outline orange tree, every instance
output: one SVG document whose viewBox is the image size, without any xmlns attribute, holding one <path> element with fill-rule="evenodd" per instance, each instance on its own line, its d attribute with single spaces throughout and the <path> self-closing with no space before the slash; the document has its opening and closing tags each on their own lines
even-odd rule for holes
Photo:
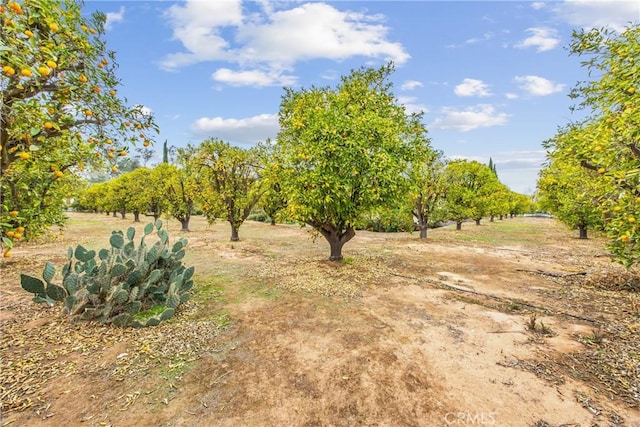
<svg viewBox="0 0 640 427">
<path fill-rule="evenodd" d="M 605 29 L 576 32 L 570 47 L 572 53 L 584 58 L 583 65 L 588 71 L 589 77 L 575 86 L 570 96 L 578 100 L 577 108 L 586 112 L 586 118 L 580 123 L 572 124 L 560 130 L 556 136 L 545 143 L 551 161 L 567 161 L 592 171 L 593 178 L 604 182 L 596 188 L 607 189 L 606 193 L 598 194 L 600 208 L 605 219 L 605 230 L 610 238 L 610 248 L 617 259 L 628 266 L 635 264 L 640 260 L 640 227 L 635 219 L 640 217 L 640 94 L 640 25 L 632 24 L 620 33 Z"/>
<path fill-rule="evenodd" d="M 249 215 L 260 200 L 263 192 L 263 182 L 259 177 L 260 163 L 260 157 L 256 148 L 244 149 L 220 140 L 211 138 L 201 143 L 191 160 L 193 167 L 197 169 L 196 178 L 199 187 L 198 198 L 203 211 L 211 223 L 218 217 L 224 217 L 229 223 L 231 227 L 231 241 L 239 241 L 239 228 Z"/>
<path fill-rule="evenodd" d="M 277 138 L 276 161 L 271 167 L 276 167 L 281 190 L 287 201 L 286 212 L 290 218 L 310 225 L 327 240 L 330 246 L 330 260 L 342 260 L 342 246 L 355 236 L 355 223 L 362 214 L 403 201 L 407 193 L 407 168 L 410 163 L 423 161 L 419 156 L 424 144 L 428 143 L 419 115 L 408 115 L 404 107 L 398 104 L 391 90 L 391 84 L 388 80 L 394 65 L 388 64 L 378 69 L 364 68 L 352 71 L 336 88 L 285 89 L 279 112 L 280 131 Z"/>
<path fill-rule="evenodd" d="M 119 82 L 115 75 L 116 65 L 114 52 L 108 50 L 103 40 L 105 15 L 97 12 L 87 19 L 81 13 L 82 3 L 74 0 L 25 0 L 20 2 L 1 0 L 0 7 L 0 194 L 1 201 L 0 224 L 6 254 L 12 243 L 7 233 L 24 227 L 26 237 L 33 237 L 43 232 L 51 224 L 62 221 L 61 209 L 63 201 L 59 183 L 64 176 L 76 174 L 86 167 L 101 166 L 117 173 L 116 158 L 127 155 L 128 147 L 138 142 L 148 141 L 150 133 L 156 129 L 153 119 L 139 106 L 127 106 L 117 93 Z"/>
<path fill-rule="evenodd" d="M 158 194 L 158 200 L 162 202 L 167 213 L 173 217 L 181 223 L 181 231 L 189 231 L 189 225 L 191 217 L 196 206 L 195 202 L 200 190 L 196 180 L 196 171 L 198 166 L 194 160 L 196 155 L 196 150 L 193 146 L 189 145 L 185 148 L 177 149 L 177 157 L 175 165 L 163 162 L 158 165 L 152 170 L 153 174 L 153 182 L 157 182 L 162 183 L 153 187 L 161 189 L 161 194 Z"/>
<path fill-rule="evenodd" d="M 409 192 L 412 209 L 412 214 L 420 231 L 420 238 L 423 239 L 427 238 L 427 232 L 429 225 L 442 219 L 443 218 L 436 217 L 436 213 L 441 206 L 445 196 L 447 187 L 444 177 L 444 173 L 446 162 L 441 152 L 433 150 L 429 155 L 425 157 L 425 161 L 411 165 L 409 169 L 410 190 Z"/>
<path fill-rule="evenodd" d="M 588 230 L 601 229 L 603 224 L 603 215 L 601 206 L 602 196 L 608 192 L 603 186 L 604 182 L 598 178 L 598 172 L 586 169 L 576 163 L 558 158 L 541 170 L 538 182 L 539 196 L 538 202 L 540 207 L 556 216 L 571 229 L 578 229 L 580 239 L 586 239 L 588 235 Z"/>
<path fill-rule="evenodd" d="M 461 230 L 463 221 L 473 218 L 478 226 L 483 215 L 490 214 L 490 205 L 493 195 L 500 183 L 494 172 L 486 165 L 476 161 L 460 160 L 448 162 L 444 174 L 444 178 L 447 188 L 444 208 L 447 218 L 456 222 L 456 229 Z"/>
</svg>

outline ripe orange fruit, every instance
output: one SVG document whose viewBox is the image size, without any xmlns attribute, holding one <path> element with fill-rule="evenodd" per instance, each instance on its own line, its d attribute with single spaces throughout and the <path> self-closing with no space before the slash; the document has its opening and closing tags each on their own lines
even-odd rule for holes
<svg viewBox="0 0 640 427">
<path fill-rule="evenodd" d="M 618 212 L 622 210 L 623 209 L 619 206 L 615 206 L 613 210 L 616 212 Z"/>
<path fill-rule="evenodd" d="M 635 223 L 636 221 L 635 217 L 631 216 L 629 217 L 628 218 L 628 222 L 631 223 Z"/>
<path fill-rule="evenodd" d="M 8 258 L 11 256 L 10 253 L 10 251 L 6 251 L 8 252 L 4 252 L 3 257 Z"/>
<path fill-rule="evenodd" d="M 17 227 L 16 230 L 16 231 L 20 233 L 24 233 L 25 229 L 24 227 L 20 226 L 21 227 Z"/>
<path fill-rule="evenodd" d="M 127 127 L 131 125 L 131 123 L 130 122 L 126 122 L 123 124 Z"/>
<path fill-rule="evenodd" d="M 8 231 L 5 233 L 7 237 L 12 238 L 15 236 L 15 232 L 13 231 Z"/>
<path fill-rule="evenodd" d="M 115 152 L 116 150 L 116 148 L 114 147 L 110 147 L 109 150 L 111 152 Z"/>
<path fill-rule="evenodd" d="M 86 111 L 85 109 L 85 115 L 88 116 L 93 116 L 93 114 L 91 110 L 87 109 Z"/>
<path fill-rule="evenodd" d="M 91 34 L 96 34 L 96 30 L 92 28 L 89 29 L 89 30 Z"/>
<path fill-rule="evenodd" d="M 627 90 L 628 93 L 630 94 L 634 94 L 636 90 L 635 91 L 635 87 L 629 87 Z"/>
<path fill-rule="evenodd" d="M 150 142 L 146 140 L 145 140 L 143 144 L 144 147 L 148 147 L 150 144 Z"/>
<path fill-rule="evenodd" d="M 110 139 L 108 139 L 104 142 L 107 144 L 112 144 L 112 140 Z"/>
<path fill-rule="evenodd" d="M 22 234 L 20 233 L 14 233 L 13 239 L 14 238 L 16 240 L 20 240 L 22 238 Z"/>
<path fill-rule="evenodd" d="M 86 83 L 88 80 L 88 78 L 83 74 L 82 73 L 79 77 L 79 81 L 83 83 Z"/>
<path fill-rule="evenodd" d="M 32 37 L 33 36 L 33 32 L 29 30 L 25 30 L 24 33 L 26 35 L 29 37 Z"/>
<path fill-rule="evenodd" d="M 104 58 L 101 60 L 101 63 L 106 66 L 107 64 L 108 66 L 108 60 Z"/>
<path fill-rule="evenodd" d="M 601 168 L 598 169 L 598 173 L 603 174 L 607 171 L 605 169 L 601 167 Z"/>
<path fill-rule="evenodd" d="M 110 151 L 107 155 L 107 157 L 111 159 L 115 157 L 113 153 L 111 152 Z"/>
<path fill-rule="evenodd" d="M 55 23 L 50 23 L 49 25 L 49 29 L 53 32 L 58 32 L 59 30 L 59 28 L 57 24 Z"/>
<path fill-rule="evenodd" d="M 620 237 L 621 241 L 625 243 L 629 241 L 629 237 L 628 235 L 624 235 Z"/>
<path fill-rule="evenodd" d="M 116 95 L 116 91 L 112 90 L 108 93 L 112 96 L 115 96 Z"/>
<path fill-rule="evenodd" d="M 101 88 L 100 88 L 96 86 L 95 85 L 92 89 L 95 93 L 99 93 L 101 92 Z"/>
<path fill-rule="evenodd" d="M 31 77 L 32 73 L 30 69 L 22 69 L 21 71 L 21 75 L 25 77 Z"/>
<path fill-rule="evenodd" d="M 50 122 L 46 122 L 45 121 L 44 126 L 46 129 L 50 129 L 53 128 L 53 124 Z"/>
<path fill-rule="evenodd" d="M 19 15 L 23 14 L 22 8 L 21 8 L 20 4 L 19 4 L 15 2 L 9 2 L 8 4 L 7 2 L 7 7 L 13 11 L 15 13 Z"/>
<path fill-rule="evenodd" d="M 48 60 L 47 62 L 46 60 L 46 64 L 49 68 L 53 69 L 55 69 L 57 68 L 57 64 L 56 62 L 52 60 Z"/>
<path fill-rule="evenodd" d="M 60 178 L 64 176 L 64 173 L 62 171 L 56 170 L 54 173 L 54 175 L 58 178 Z"/>
<path fill-rule="evenodd" d="M 86 25 L 82 25 L 81 28 L 82 30 L 86 32 L 88 29 Z"/>
<path fill-rule="evenodd" d="M 13 67 L 6 65 L 8 66 L 3 66 L 2 71 L 6 74 L 10 76 L 12 76 L 15 74 L 15 70 Z"/>
<path fill-rule="evenodd" d="M 25 160 L 29 159 L 30 157 L 30 153 L 26 152 L 21 152 L 18 156 L 20 159 Z"/>
<path fill-rule="evenodd" d="M 15 210 L 11 211 L 9 213 L 10 216 L 15 218 L 16 217 L 19 215 L 19 212 Z"/>
<path fill-rule="evenodd" d="M 112 168 L 111 166 L 111 171 L 112 173 L 116 173 L 118 172 L 118 168 L 114 166 Z"/>
<path fill-rule="evenodd" d="M 119 152 L 119 156 L 125 156 L 127 155 L 127 151 L 124 150 Z"/>
</svg>

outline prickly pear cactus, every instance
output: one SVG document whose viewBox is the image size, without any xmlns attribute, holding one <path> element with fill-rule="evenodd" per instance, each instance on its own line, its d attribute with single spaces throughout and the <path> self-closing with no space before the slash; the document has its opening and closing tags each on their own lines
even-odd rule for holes
<svg viewBox="0 0 640 427">
<path fill-rule="evenodd" d="M 63 301 L 65 311 L 74 317 L 108 323 L 123 327 L 131 326 L 138 327 L 153 326 L 172 317 L 181 304 L 188 301 L 193 282 L 194 267 L 186 268 L 182 263 L 187 243 L 187 239 L 181 238 L 171 245 L 168 232 L 164 229 L 162 219 L 154 223 L 146 224 L 137 248 L 134 241 L 136 230 L 131 226 L 125 233 L 115 230 L 109 238 L 110 247 L 99 251 L 89 250 L 80 245 L 67 251 L 68 262 L 62 267 L 62 284 L 52 283 L 57 271 L 50 261 L 45 266 L 41 279 L 23 274 L 20 281 L 23 289 L 34 294 L 34 301 L 51 305 Z M 147 243 L 146 239 L 154 234 L 156 238 L 152 244 Z"/>
</svg>

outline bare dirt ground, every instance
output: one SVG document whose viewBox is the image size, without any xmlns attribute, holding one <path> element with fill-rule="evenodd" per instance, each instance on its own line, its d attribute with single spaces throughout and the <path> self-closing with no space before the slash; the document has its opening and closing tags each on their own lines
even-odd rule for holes
<svg viewBox="0 0 640 427">
<path fill-rule="evenodd" d="M 360 232 L 344 247 L 345 263 L 327 262 L 328 246 L 321 238 L 314 241 L 305 227 L 246 222 L 240 230 L 241 242 L 231 243 L 227 224 L 208 225 L 200 218 L 194 219 L 185 263 L 196 266 L 196 287 L 193 298 L 175 319 L 153 328 L 124 330 L 68 320 L 58 309 L 37 306 L 19 286 L 19 273 L 38 274 L 47 260 L 62 265 L 67 246 L 79 243 L 91 248 L 102 248 L 112 230 L 130 227 L 130 221 L 90 214 L 73 214 L 64 234 L 18 247 L 2 265 L 0 312 L 0 388 L 3 426 L 447 426 L 452 425 L 543 426 L 640 426 L 640 299 L 637 274 L 611 263 L 601 238 L 580 241 L 552 219 L 514 218 L 478 226 L 467 224 L 458 232 L 448 227 L 430 231 L 426 242 L 416 235 Z M 178 222 L 168 222 L 172 239 L 180 235 Z"/>
</svg>

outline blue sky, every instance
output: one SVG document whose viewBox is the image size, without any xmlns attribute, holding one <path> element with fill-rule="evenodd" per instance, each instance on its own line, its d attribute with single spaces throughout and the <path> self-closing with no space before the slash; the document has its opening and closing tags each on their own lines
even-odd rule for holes
<svg viewBox="0 0 640 427">
<path fill-rule="evenodd" d="M 108 48 L 115 51 L 123 86 L 119 92 L 133 104 L 142 104 L 152 111 L 161 130 L 155 144 L 159 150 L 165 138 L 171 146 L 184 146 L 213 136 L 246 147 L 278 135 L 277 114 L 284 87 L 336 86 L 340 76 L 362 66 L 377 67 L 392 59 L 397 67 L 392 79 L 396 97 L 410 111 L 422 111 L 433 145 L 450 157 L 495 162 L 500 179 L 514 191 L 531 194 L 535 189 L 537 174 L 546 156 L 540 143 L 554 135 L 558 127 L 580 117 L 568 109 L 573 103 L 567 95 L 576 82 L 588 78 L 578 59 L 566 51 L 574 29 L 608 26 L 621 31 L 629 21 L 640 21 L 640 3 L 636 1 L 553 1 L 549 2 L 481 1 L 341 1 L 337 2 L 202 0 L 181 2 L 89 1 L 85 11 L 100 10 L 108 15 L 106 39 Z"/>
</svg>

